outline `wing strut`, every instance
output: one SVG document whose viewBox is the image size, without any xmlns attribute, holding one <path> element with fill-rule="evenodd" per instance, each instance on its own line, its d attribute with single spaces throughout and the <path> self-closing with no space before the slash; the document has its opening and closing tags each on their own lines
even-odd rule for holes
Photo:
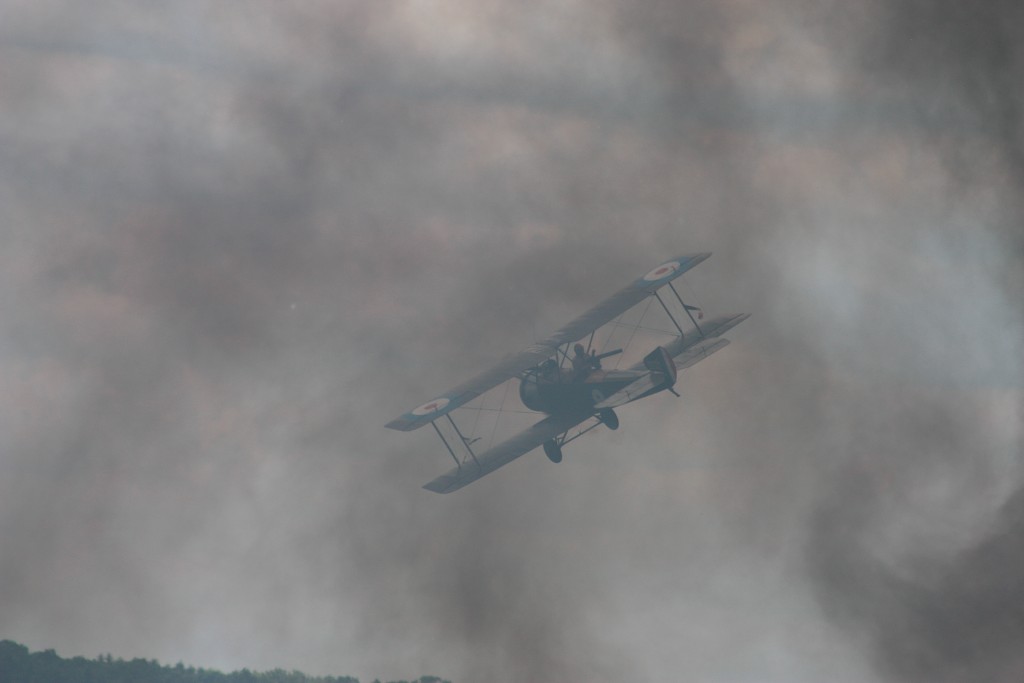
<svg viewBox="0 0 1024 683">
<path fill-rule="evenodd" d="M 480 468 L 480 464 L 470 445 L 471 441 L 463 435 L 455 423 L 450 414 L 445 415 L 465 446 L 471 457 L 472 457 L 478 468 Z"/>
<path fill-rule="evenodd" d="M 559 446 L 564 445 L 582 436 L 592 430 L 600 426 L 603 423 L 599 418 L 596 423 L 582 430 L 571 437 L 566 438 L 568 431 L 563 434 L 562 437 L 556 440 Z"/>
<path fill-rule="evenodd" d="M 440 438 L 455 461 L 458 469 L 461 473 L 461 462 L 460 462 L 449 444 L 434 421 L 429 422 Z"/>
<path fill-rule="evenodd" d="M 569 344 L 567 341 L 565 344 L 565 348 L 564 352 L 561 345 L 556 347 L 556 354 L 560 354 L 558 367 L 560 371 L 563 366 L 564 361 L 570 360 L 569 353 L 568 355 Z"/>
<path fill-rule="evenodd" d="M 444 415 L 448 420 L 462 441 L 466 449 L 476 464 L 479 470 L 481 465 L 471 447 L 472 441 L 463 435 L 450 415 L 450 414 Z M 447 440 L 434 421 L 430 421 L 431 425 L 440 438 L 455 461 L 458 469 L 461 473 L 461 463 Z"/>
<path fill-rule="evenodd" d="M 701 311 L 698 307 L 685 304 L 675 287 L 670 281 L 668 285 L 685 312 L 702 338 L 705 336 L 703 331 L 692 314 L 692 310 Z M 672 314 L 660 295 L 655 291 L 653 294 L 679 333 L 681 338 L 686 336 L 678 322 Z"/>
<path fill-rule="evenodd" d="M 704 334 L 696 320 L 691 313 L 692 310 L 697 310 L 701 318 L 703 317 L 703 313 L 699 307 L 691 306 L 684 303 L 675 287 L 673 283 L 669 282 L 668 284 L 675 295 L 677 299 L 684 309 L 697 330 L 703 338 Z"/>
<path fill-rule="evenodd" d="M 670 319 L 671 321 L 678 331 L 681 337 L 685 337 L 685 334 L 679 324 L 666 305 L 658 293 L 654 291 L 654 296 L 655 296 Z"/>
</svg>

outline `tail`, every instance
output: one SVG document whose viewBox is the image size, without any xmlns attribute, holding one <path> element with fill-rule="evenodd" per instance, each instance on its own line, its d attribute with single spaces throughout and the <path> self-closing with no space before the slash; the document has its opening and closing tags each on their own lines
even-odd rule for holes
<svg viewBox="0 0 1024 683">
<path fill-rule="evenodd" d="M 655 349 L 643 359 L 644 366 L 653 372 L 661 374 L 664 378 L 665 383 L 661 388 L 667 389 L 673 387 L 676 382 L 677 376 L 677 370 L 674 362 L 671 356 L 664 347 L 659 346 Z"/>
</svg>

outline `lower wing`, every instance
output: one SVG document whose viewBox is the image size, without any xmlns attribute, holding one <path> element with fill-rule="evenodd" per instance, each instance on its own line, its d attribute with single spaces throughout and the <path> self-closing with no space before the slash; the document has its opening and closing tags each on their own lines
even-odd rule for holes
<svg viewBox="0 0 1024 683">
<path fill-rule="evenodd" d="M 591 417 L 591 412 L 568 415 L 550 416 L 505 441 L 464 463 L 429 482 L 422 488 L 439 493 L 450 493 L 490 473 L 539 446 L 545 442 L 569 430 Z"/>
</svg>

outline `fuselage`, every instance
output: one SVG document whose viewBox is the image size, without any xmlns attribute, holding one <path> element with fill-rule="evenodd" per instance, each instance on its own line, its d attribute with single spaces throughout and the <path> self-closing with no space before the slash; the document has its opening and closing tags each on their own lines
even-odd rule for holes
<svg viewBox="0 0 1024 683">
<path fill-rule="evenodd" d="M 571 369 L 554 369 L 547 373 L 529 373 L 521 380 L 519 392 L 521 401 L 527 408 L 551 415 L 565 413 L 593 410 L 596 404 L 645 375 L 645 371 L 615 370 L 593 370 L 582 380 L 575 376 Z"/>
</svg>

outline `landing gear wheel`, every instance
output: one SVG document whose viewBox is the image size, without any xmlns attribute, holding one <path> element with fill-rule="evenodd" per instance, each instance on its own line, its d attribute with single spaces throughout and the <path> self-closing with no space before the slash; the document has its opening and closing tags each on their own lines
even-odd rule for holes
<svg viewBox="0 0 1024 683">
<path fill-rule="evenodd" d="M 619 426 L 619 419 L 615 412 L 611 409 L 604 409 L 599 411 L 598 415 L 600 420 L 611 430 L 616 430 Z"/>
<path fill-rule="evenodd" d="M 562 453 L 561 446 L 554 440 L 549 440 L 543 443 L 543 449 L 549 460 L 554 463 L 560 463 L 562 460 Z"/>
</svg>

